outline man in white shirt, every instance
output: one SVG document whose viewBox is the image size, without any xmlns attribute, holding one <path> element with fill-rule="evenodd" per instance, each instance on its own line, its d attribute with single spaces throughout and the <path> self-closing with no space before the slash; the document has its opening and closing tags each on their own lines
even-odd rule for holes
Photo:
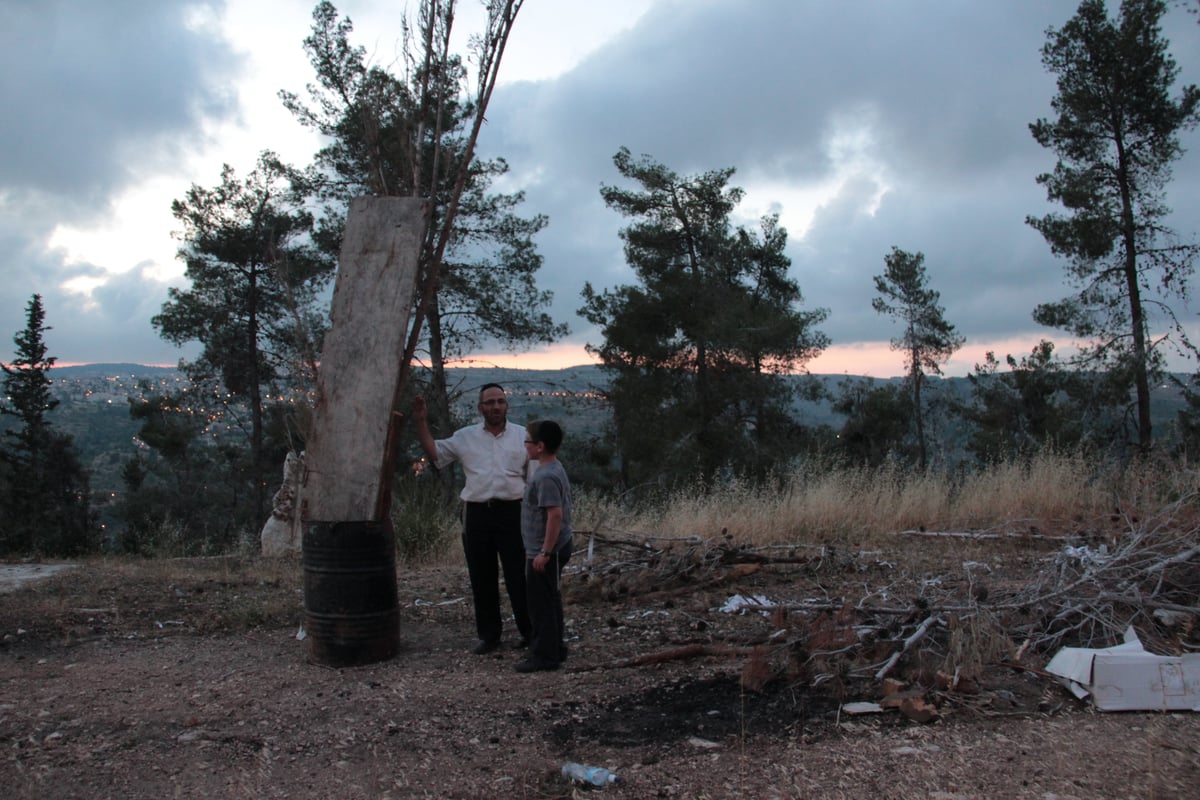
<svg viewBox="0 0 1200 800">
<path fill-rule="evenodd" d="M 412 416 L 418 441 L 434 466 L 441 469 L 457 461 L 463 465 L 465 484 L 460 496 L 464 502 L 462 539 L 473 596 L 478 642 L 472 652 L 482 655 L 499 648 L 502 631 L 497 562 L 502 567 L 506 587 L 522 646 L 528 643 L 532 631 L 527 606 L 525 575 L 525 555 L 521 534 L 521 502 L 525 490 L 529 458 L 524 444 L 525 429 L 507 424 L 508 403 L 504 389 L 497 384 L 489 383 L 480 388 L 478 409 L 484 421 L 460 429 L 447 439 L 435 440 L 429 429 L 425 399 L 419 396 L 414 399 Z"/>
</svg>

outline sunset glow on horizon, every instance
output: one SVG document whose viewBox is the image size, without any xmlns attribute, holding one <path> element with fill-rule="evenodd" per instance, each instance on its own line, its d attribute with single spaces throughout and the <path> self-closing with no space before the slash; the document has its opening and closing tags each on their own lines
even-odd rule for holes
<svg viewBox="0 0 1200 800">
<path fill-rule="evenodd" d="M 902 354 L 885 341 L 829 346 L 820 356 L 806 364 L 807 372 L 814 374 L 840 374 L 884 378 L 903 376 L 906 372 Z M 455 362 L 454 366 L 466 368 L 477 367 L 493 367 L 515 369 L 553 370 L 586 365 L 598 365 L 599 361 L 581 346 L 573 344 L 561 344 L 522 353 L 498 353 L 474 355 Z M 1005 357 L 1010 354 L 1019 359 L 1029 354 L 1043 337 L 1030 336 L 964 345 L 943 367 L 943 374 L 948 377 L 964 377 L 985 361 L 987 352 L 994 352 L 1003 365 Z"/>
<path fill-rule="evenodd" d="M 904 354 L 891 348 L 888 341 L 832 345 L 805 366 L 808 373 L 822 375 L 842 375 L 886 379 L 905 376 Z M 453 369 L 496 368 L 534 370 L 559 370 L 573 367 L 599 365 L 599 359 L 588 353 L 582 344 L 561 343 L 530 351 L 518 353 L 506 352 L 480 353 L 455 360 L 447 365 Z M 1005 359 L 1010 354 L 1019 361 L 1029 355 L 1045 336 L 1026 336 L 965 344 L 942 368 L 944 377 L 965 377 L 986 361 L 987 352 L 993 352 L 1000 363 L 1000 373 L 1009 371 Z M 1074 342 L 1057 342 L 1055 359 L 1068 359 L 1074 351 Z M 71 361 L 56 361 L 55 367 L 87 366 L 90 362 Z M 175 369 L 178 363 L 154 363 L 141 366 Z"/>
</svg>

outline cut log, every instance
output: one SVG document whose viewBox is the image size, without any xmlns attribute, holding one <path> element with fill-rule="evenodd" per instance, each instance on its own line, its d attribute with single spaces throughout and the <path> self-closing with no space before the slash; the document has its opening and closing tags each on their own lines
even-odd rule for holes
<svg viewBox="0 0 1200 800">
<path fill-rule="evenodd" d="M 318 372 L 312 427 L 307 440 L 302 495 L 303 521 L 381 521 L 389 511 L 388 456 L 389 431 L 393 421 L 392 408 L 400 380 L 402 356 L 417 275 L 417 267 L 424 226 L 424 202 L 418 198 L 362 197 L 351 200 L 331 307 L 331 328 L 325 337 Z"/>
</svg>

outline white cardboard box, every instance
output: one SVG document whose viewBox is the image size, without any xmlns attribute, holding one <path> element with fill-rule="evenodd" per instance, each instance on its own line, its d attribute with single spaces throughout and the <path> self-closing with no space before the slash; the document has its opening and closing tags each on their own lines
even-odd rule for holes
<svg viewBox="0 0 1200 800">
<path fill-rule="evenodd" d="M 1060 677 L 1061 681 L 1079 698 L 1090 696 L 1096 708 L 1105 711 L 1134 710 L 1185 710 L 1200 711 L 1200 653 L 1181 656 L 1158 656 L 1145 651 L 1132 626 L 1126 631 L 1124 643 L 1108 648 L 1062 648 L 1047 665 L 1046 670 Z"/>
</svg>

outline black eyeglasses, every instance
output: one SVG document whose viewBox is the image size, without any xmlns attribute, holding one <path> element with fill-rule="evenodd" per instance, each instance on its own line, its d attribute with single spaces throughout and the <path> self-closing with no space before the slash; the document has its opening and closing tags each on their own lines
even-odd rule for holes
<svg viewBox="0 0 1200 800">
<path fill-rule="evenodd" d="M 526 439 L 524 443 L 528 445 L 532 444 L 536 444 L 539 443 L 533 440 Z"/>
</svg>

